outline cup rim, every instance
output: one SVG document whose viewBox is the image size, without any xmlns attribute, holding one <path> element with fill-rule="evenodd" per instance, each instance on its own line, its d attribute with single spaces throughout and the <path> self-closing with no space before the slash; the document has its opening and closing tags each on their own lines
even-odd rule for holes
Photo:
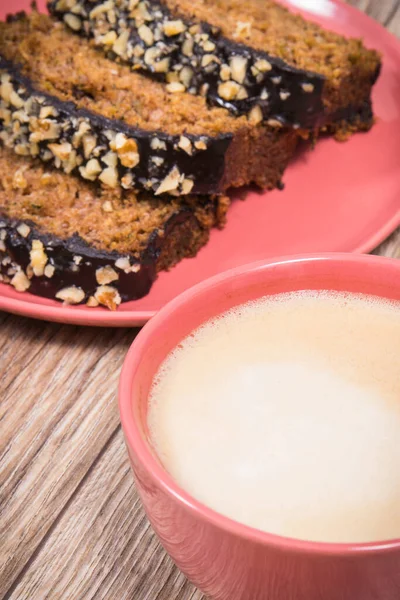
<svg viewBox="0 0 400 600">
<path fill-rule="evenodd" d="M 376 264 L 376 269 L 396 268 L 400 272 L 400 260 L 379 256 L 344 253 L 320 253 L 318 254 L 299 254 L 254 262 L 227 271 L 207 279 L 183 292 L 165 305 L 144 327 L 138 334 L 131 345 L 124 361 L 119 381 L 118 398 L 120 419 L 127 444 L 141 464 L 164 492 L 197 518 L 226 532 L 246 540 L 285 551 L 332 556 L 342 556 L 377 553 L 384 553 L 400 549 L 400 538 L 375 542 L 359 543 L 339 543 L 308 541 L 265 532 L 238 522 L 206 506 L 181 488 L 155 458 L 148 444 L 143 438 L 138 424 L 133 416 L 131 390 L 134 375 L 140 367 L 141 357 L 148 347 L 148 341 L 157 330 L 160 324 L 169 319 L 171 313 L 182 307 L 190 305 L 192 299 L 215 285 L 235 279 L 250 272 L 267 270 L 274 266 L 289 263 L 303 263 L 313 261 L 333 261 Z"/>
</svg>

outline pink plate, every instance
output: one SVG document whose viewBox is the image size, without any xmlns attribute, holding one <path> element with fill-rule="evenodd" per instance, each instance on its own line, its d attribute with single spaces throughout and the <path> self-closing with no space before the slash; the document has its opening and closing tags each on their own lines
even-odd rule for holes
<svg viewBox="0 0 400 600">
<path fill-rule="evenodd" d="M 284 176 L 285 190 L 265 193 L 248 192 L 245 203 L 236 198 L 228 214 L 228 223 L 224 231 L 213 231 L 209 244 L 193 259 L 186 259 L 170 272 L 160 274 L 149 295 L 142 299 L 123 304 L 116 312 L 79 306 L 63 306 L 57 302 L 36 297 L 28 293 L 20 294 L 10 286 L 0 284 L 0 310 L 42 319 L 85 325 L 112 326 L 131 326 L 142 325 L 170 300 L 189 287 L 209 277 L 231 268 L 255 261 L 281 255 L 336 251 L 345 252 L 367 252 L 373 249 L 400 224 L 400 43 L 380 25 L 362 13 L 338 0 L 291 0 L 284 3 L 326 27 L 349 36 L 363 37 L 367 46 L 378 49 L 383 54 L 383 71 L 374 90 L 374 108 L 379 121 L 369 133 L 355 135 L 348 143 L 338 143 L 331 139 L 320 140 L 315 150 L 306 152 L 293 161 Z M 14 0 L 12 6 L 5 0 L 1 0 L 0 19 L 8 11 L 14 11 L 29 7 L 30 0 Z M 45 7 L 42 0 L 38 6 Z"/>
</svg>

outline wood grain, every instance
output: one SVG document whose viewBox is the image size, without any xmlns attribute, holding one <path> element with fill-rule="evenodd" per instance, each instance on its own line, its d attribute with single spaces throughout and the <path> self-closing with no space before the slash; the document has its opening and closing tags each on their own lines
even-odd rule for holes
<svg viewBox="0 0 400 600">
<path fill-rule="evenodd" d="M 150 530 L 135 491 L 119 424 L 116 400 L 117 380 L 126 351 L 136 334 L 136 330 L 88 329 L 41 323 L 0 313 L 0 549 L 0 600 L 201 600 L 204 596 L 192 587 L 173 565 Z M 400 0 L 350 0 L 351 4 L 358 6 L 380 21 L 391 31 L 400 36 Z M 374 253 L 400 258 L 400 228 Z"/>
</svg>

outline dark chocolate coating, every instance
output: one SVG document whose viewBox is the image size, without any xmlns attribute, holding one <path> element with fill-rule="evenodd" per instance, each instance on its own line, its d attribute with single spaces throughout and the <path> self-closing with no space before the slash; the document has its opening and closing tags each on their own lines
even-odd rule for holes
<svg viewBox="0 0 400 600">
<path fill-rule="evenodd" d="M 325 77 L 317 73 L 294 67 L 279 58 L 241 43 L 235 42 L 221 35 L 220 31 L 206 23 L 199 21 L 200 33 L 215 45 L 215 49 L 208 51 L 203 48 L 201 39 L 195 40 L 192 53 L 189 57 L 182 51 L 186 33 L 168 36 L 158 33 L 158 44 L 163 43 L 162 58 L 169 57 L 169 73 L 177 67 L 188 66 L 194 71 L 190 86 L 192 93 L 204 93 L 211 104 L 223 106 L 236 115 L 248 114 L 252 107 L 257 105 L 261 108 L 264 120 L 273 119 L 284 125 L 308 129 L 316 128 L 324 123 L 324 110 L 322 99 Z M 228 100 L 217 91 L 221 80 L 219 65 L 228 64 L 235 56 L 247 59 L 246 77 L 243 85 L 248 98 Z M 62 20 L 67 13 L 78 17 L 83 25 L 74 32 L 87 37 L 96 37 L 96 19 L 90 16 L 91 11 L 102 4 L 104 0 L 76 0 L 76 5 L 82 8 L 85 14 L 58 9 L 59 0 L 51 0 L 48 4 L 48 9 L 52 15 Z M 129 29 L 129 41 L 132 46 L 139 46 L 146 50 L 147 46 L 139 34 L 139 27 L 128 11 L 128 2 L 119 2 L 114 5 L 115 23 L 109 23 L 105 17 L 106 31 L 115 31 L 118 36 L 125 30 Z M 157 0 L 146 0 L 145 5 L 153 20 L 145 23 L 154 32 L 157 26 L 167 21 L 180 19 L 186 27 L 185 32 L 195 23 L 180 15 L 172 13 L 167 6 Z M 122 56 L 122 60 L 150 72 L 158 79 L 166 80 L 167 73 L 159 73 L 153 64 L 146 63 L 146 54 L 140 56 Z M 270 69 L 257 79 L 251 68 L 260 60 L 268 61 Z M 202 61 L 203 57 L 211 52 L 219 61 L 203 66 Z M 121 59 L 111 50 L 106 51 L 110 57 Z M 269 98 L 263 98 L 263 90 L 267 92 Z M 308 92 L 303 89 L 303 83 L 309 87 Z M 205 85 L 208 91 L 203 92 Z"/>
<path fill-rule="evenodd" d="M 30 252 L 33 240 L 41 240 L 49 262 L 55 269 L 53 276 L 49 278 L 45 276 L 33 276 L 30 281 L 29 293 L 53 299 L 60 290 L 73 286 L 81 288 L 85 294 L 84 302 L 94 295 L 99 285 L 96 279 L 96 269 L 110 265 L 119 275 L 118 280 L 109 284 L 119 292 L 122 302 L 138 299 L 146 295 L 149 291 L 156 277 L 157 271 L 157 262 L 163 247 L 176 226 L 188 220 L 193 221 L 193 226 L 199 226 L 190 208 L 184 208 L 170 217 L 163 227 L 163 236 L 157 229 L 151 234 L 147 247 L 143 252 L 139 263 L 136 258 L 130 257 L 131 264 L 137 264 L 141 268 L 136 272 L 126 272 L 114 265 L 119 258 L 127 258 L 127 253 L 123 254 L 113 251 L 103 251 L 90 246 L 77 233 L 66 240 L 42 231 L 31 221 L 10 218 L 0 212 L 0 231 L 6 230 L 5 244 L 6 252 L 0 252 L 0 274 L 7 276 L 11 264 L 3 259 L 8 256 L 14 265 L 19 265 L 26 274 L 30 262 Z M 30 227 L 30 234 L 24 237 L 16 230 L 22 223 Z M 79 264 L 74 261 L 74 257 L 81 257 Z"/>
<path fill-rule="evenodd" d="M 134 168 L 126 168 L 118 161 L 118 173 L 120 181 L 128 172 L 134 176 L 133 188 L 156 191 L 163 180 L 169 173 L 173 167 L 177 167 L 180 173 L 195 183 L 189 193 L 212 194 L 221 192 L 220 184 L 223 178 L 225 165 L 225 156 L 232 140 L 232 134 L 228 133 L 212 137 L 184 134 L 192 143 L 192 155 L 188 154 L 178 146 L 181 135 L 170 135 L 161 131 L 145 130 L 131 126 L 122 121 L 110 119 L 85 109 L 80 109 L 72 102 L 65 102 L 35 87 L 29 79 L 21 74 L 18 67 L 0 56 L 0 71 L 8 73 L 12 79 L 15 89 L 25 89 L 18 95 L 24 100 L 34 97 L 44 99 L 44 104 L 37 104 L 37 114 L 43 105 L 53 107 L 60 113 L 53 120 L 64 125 L 62 129 L 62 140 L 50 140 L 50 143 L 71 142 L 77 127 L 78 120 L 83 120 L 90 124 L 92 134 L 97 137 L 97 146 L 103 146 L 105 155 L 109 150 L 109 140 L 104 133 L 110 130 L 117 133 L 122 133 L 137 143 L 140 161 Z M 165 149 L 152 149 L 151 142 L 156 138 L 165 144 Z M 197 150 L 194 145 L 196 141 L 204 141 L 207 147 L 203 150 Z M 49 140 L 39 143 L 41 158 L 48 145 Z M 163 159 L 162 165 L 157 165 L 152 161 L 152 157 L 159 157 Z M 8 129 L 4 121 L 0 120 L 0 131 Z M 77 165 L 72 172 L 79 175 L 79 170 Z M 12 130 L 12 122 L 8 128 Z"/>
</svg>

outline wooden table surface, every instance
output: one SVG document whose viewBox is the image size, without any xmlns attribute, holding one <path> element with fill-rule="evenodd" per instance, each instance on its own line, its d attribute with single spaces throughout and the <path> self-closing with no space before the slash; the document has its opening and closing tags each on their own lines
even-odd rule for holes
<svg viewBox="0 0 400 600">
<path fill-rule="evenodd" d="M 41 323 L 0 313 L 0 600 L 201 600 L 204 596 L 185 580 L 159 545 L 146 520 L 135 490 L 119 423 L 116 398 L 118 377 L 125 353 L 138 331 L 133 329 L 92 329 Z M 352 5 L 358 5 L 400 37 L 400 0 L 351 0 Z M 400 229 L 375 253 L 400 258 Z"/>
</svg>

